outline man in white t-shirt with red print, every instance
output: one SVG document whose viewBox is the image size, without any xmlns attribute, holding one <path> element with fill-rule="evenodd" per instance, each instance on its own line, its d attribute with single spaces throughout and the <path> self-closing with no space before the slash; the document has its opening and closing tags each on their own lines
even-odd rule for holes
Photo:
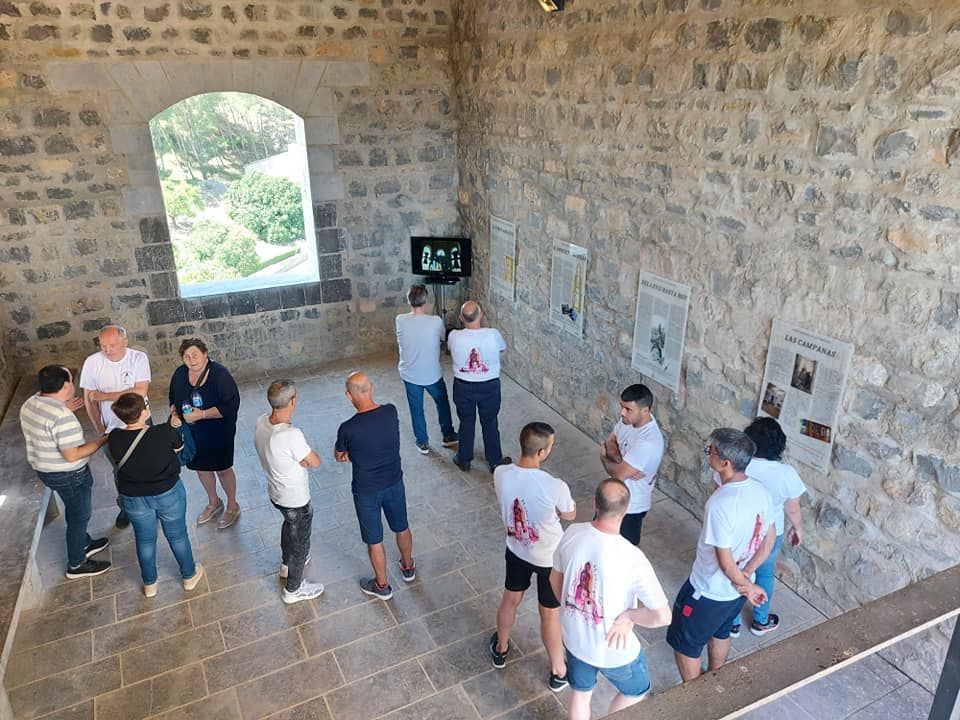
<svg viewBox="0 0 960 720">
<path fill-rule="evenodd" d="M 572 692 L 569 704 L 570 720 L 587 720 L 590 715 L 590 700 L 599 672 L 618 690 L 607 711 L 613 713 L 641 701 L 651 689 L 646 654 L 633 629 L 634 625 L 649 628 L 663 627 L 670 622 L 670 609 L 661 585 L 650 563 L 642 551 L 620 535 L 620 526 L 630 501 L 629 491 L 622 481 L 610 478 L 601 482 L 595 493 L 596 518 L 591 522 L 570 525 L 554 553 L 551 585 L 561 605 L 561 625 L 566 654 L 567 676 Z"/>
<path fill-rule="evenodd" d="M 609 437 L 600 447 L 601 462 L 608 475 L 624 482 L 630 492 L 630 504 L 620 529 L 621 535 L 635 545 L 639 544 L 643 520 L 651 507 L 656 478 L 664 452 L 664 437 L 652 413 L 653 393 L 644 384 L 634 384 L 622 391 L 620 401 L 620 417 Z"/>
<path fill-rule="evenodd" d="M 730 633 L 746 600 L 755 606 L 765 602 L 766 592 L 753 582 L 755 569 L 770 555 L 775 539 L 774 509 L 770 495 L 760 483 L 747 477 L 745 471 L 755 452 L 754 442 L 740 430 L 721 428 L 711 432 L 705 452 L 718 487 L 707 501 L 695 559 L 690 576 L 679 591 L 673 606 L 673 618 L 666 635 L 667 642 L 675 651 L 675 659 L 684 683 L 701 675 L 701 656 L 704 646 L 708 648 L 708 670 L 716 670 L 726 662 L 731 644 Z"/>
<path fill-rule="evenodd" d="M 562 536 L 561 519 L 569 521 L 575 519 L 576 507 L 569 488 L 565 482 L 540 469 L 540 465 L 549 455 L 554 445 L 555 431 L 548 423 L 534 422 L 523 427 L 520 435 L 521 457 L 515 464 L 501 465 L 494 472 L 495 489 L 506 533 L 506 569 L 505 588 L 497 615 L 497 630 L 489 640 L 493 667 L 500 668 L 505 666 L 510 634 L 516 618 L 517 608 L 530 585 L 532 576 L 536 576 L 541 625 L 541 635 L 552 667 L 548 687 L 556 692 L 567 686 L 566 673 L 559 615 L 559 605 L 549 581 L 554 551 Z"/>
</svg>

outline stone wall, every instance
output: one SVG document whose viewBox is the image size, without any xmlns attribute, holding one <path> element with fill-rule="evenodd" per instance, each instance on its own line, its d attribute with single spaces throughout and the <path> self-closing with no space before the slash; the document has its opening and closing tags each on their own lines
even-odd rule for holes
<svg viewBox="0 0 960 720">
<path fill-rule="evenodd" d="M 698 514 L 709 489 L 702 453 L 704 438 L 716 426 L 744 427 L 755 413 L 772 320 L 777 316 L 855 344 L 856 353 L 837 432 L 833 468 L 825 475 L 799 467 L 810 491 L 802 503 L 808 541 L 781 562 L 784 578 L 823 610 L 834 614 L 955 563 L 960 549 L 960 416 L 958 408 L 960 269 L 960 154 L 960 7 L 951 2 L 833 2 L 786 0 L 568 0 L 565 12 L 546 15 L 532 1 L 455 2 L 455 78 L 459 117 L 459 196 L 465 229 L 479 247 L 473 293 L 488 298 L 489 213 L 518 223 L 517 302 L 489 301 L 488 316 L 508 337 L 507 369 L 518 380 L 598 439 L 611 428 L 621 387 L 640 379 L 629 369 L 638 274 L 642 268 L 694 287 L 681 393 L 654 386 L 669 445 L 659 484 Z M 590 248 L 585 338 L 575 341 L 546 322 L 552 240 L 572 241 Z"/>
<path fill-rule="evenodd" d="M 459 222 L 455 207 L 455 126 L 449 69 L 450 13 L 448 0 L 383 0 L 379 2 L 97 2 L 14 2 L 0 0 L 0 325 L 11 373 L 26 373 L 54 359 L 76 366 L 93 347 L 96 330 L 107 321 L 123 323 L 160 368 L 176 361 L 175 350 L 182 336 L 203 335 L 217 357 L 242 374 L 321 361 L 391 346 L 392 316 L 409 280 L 408 235 L 455 232 Z M 249 91 L 282 103 L 305 119 L 321 280 L 307 285 L 181 300 L 146 121 L 155 113 L 192 94 L 219 90 Z"/>
</svg>

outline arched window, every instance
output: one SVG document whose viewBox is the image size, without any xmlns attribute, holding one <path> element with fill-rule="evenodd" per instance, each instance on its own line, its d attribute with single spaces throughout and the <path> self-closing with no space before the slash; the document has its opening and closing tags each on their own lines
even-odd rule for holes
<svg viewBox="0 0 960 720">
<path fill-rule="evenodd" d="M 155 116 L 149 123 L 182 297 L 192 297 L 318 281 L 317 243 L 306 240 L 315 238 L 303 120 L 289 109 L 257 95 L 234 92 L 218 92 L 196 95 L 172 105 Z"/>
</svg>

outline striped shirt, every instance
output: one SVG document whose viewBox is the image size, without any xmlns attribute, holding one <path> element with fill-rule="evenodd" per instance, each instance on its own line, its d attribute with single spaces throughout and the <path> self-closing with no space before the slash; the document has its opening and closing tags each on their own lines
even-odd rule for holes
<svg viewBox="0 0 960 720">
<path fill-rule="evenodd" d="M 74 448 L 84 444 L 83 432 L 80 424 L 72 411 L 59 401 L 38 394 L 29 398 L 20 409 L 20 420 L 25 442 L 28 462 L 37 472 L 67 472 L 84 467 L 88 461 L 87 457 L 70 463 L 61 454 L 60 450 Z"/>
</svg>

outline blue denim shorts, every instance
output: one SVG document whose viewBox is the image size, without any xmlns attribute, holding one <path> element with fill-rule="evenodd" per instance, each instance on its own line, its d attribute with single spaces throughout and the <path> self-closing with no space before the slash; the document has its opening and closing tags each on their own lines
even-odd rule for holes
<svg viewBox="0 0 960 720">
<path fill-rule="evenodd" d="M 368 545 L 375 545 L 383 542 L 383 531 L 381 511 L 385 516 L 392 532 L 399 533 L 408 529 L 404 484 L 402 480 L 391 486 L 377 491 L 370 492 L 352 493 L 363 542 Z"/>
<path fill-rule="evenodd" d="M 626 696 L 638 697 L 647 693 L 651 687 L 645 650 L 641 648 L 639 653 L 634 661 L 623 666 L 612 668 L 597 668 L 581 660 L 565 649 L 567 672 L 567 678 L 573 691 L 588 692 L 593 690 L 596 684 L 598 672 L 604 676 L 619 692 Z"/>
<path fill-rule="evenodd" d="M 674 603 L 671 622 L 666 635 L 667 643 L 677 652 L 687 657 L 698 658 L 711 638 L 725 640 L 729 638 L 731 629 L 740 614 L 746 599 L 742 597 L 728 601 L 718 601 L 697 595 L 688 579 L 680 589 Z"/>
</svg>

